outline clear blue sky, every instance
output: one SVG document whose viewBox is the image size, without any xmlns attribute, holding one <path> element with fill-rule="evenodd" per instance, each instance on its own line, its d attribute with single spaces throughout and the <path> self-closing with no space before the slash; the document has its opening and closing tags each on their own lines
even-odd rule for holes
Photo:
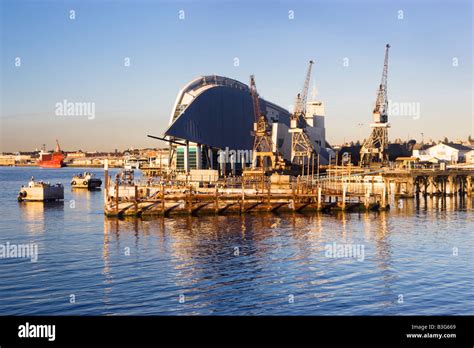
<svg viewBox="0 0 474 348">
<path fill-rule="evenodd" d="M 472 2 L 468 0 L 423 1 L 419 0 L 399 1 L 71 1 L 39 1 L 1 0 L 1 151 L 31 150 L 45 143 L 52 148 L 57 137 L 64 149 L 107 150 L 164 145 L 146 138 L 146 134 L 161 134 L 166 128 L 174 101 L 180 88 L 195 77 L 206 74 L 224 75 L 248 83 L 249 75 L 255 74 L 259 91 L 264 98 L 288 108 L 301 88 L 309 59 L 315 59 L 312 84 L 316 84 L 319 98 L 326 103 L 326 138 L 332 144 L 367 136 L 376 92 L 381 76 L 385 43 L 391 43 L 388 95 L 395 102 L 420 103 L 420 118 L 404 116 L 391 117 L 390 139 L 411 137 L 420 140 L 423 131 L 425 139 L 446 137 L 453 139 L 474 135 L 472 99 Z M 55 104 L 65 99 L 75 102 L 95 102 L 96 118 L 55 116 Z M 69 20 L 69 10 L 75 10 L 76 20 Z M 179 20 L 179 10 L 185 10 L 185 20 Z M 15 67 L 15 57 L 21 57 L 21 67 Z M 130 67 L 124 67 L 124 57 L 130 57 Z M 342 66 L 344 57 L 349 58 L 349 67 Z M 234 67 L 234 57 L 239 58 L 240 66 Z M 294 11 L 294 19 L 288 19 L 290 10 Z M 453 66 L 453 57 L 458 59 L 458 66 Z M 403 19 L 399 19 L 399 10 L 403 10 Z"/>
</svg>

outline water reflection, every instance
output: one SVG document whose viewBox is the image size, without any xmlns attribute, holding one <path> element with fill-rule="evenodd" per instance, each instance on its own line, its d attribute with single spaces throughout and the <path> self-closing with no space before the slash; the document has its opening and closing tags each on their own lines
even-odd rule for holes
<svg viewBox="0 0 474 348">
<path fill-rule="evenodd" d="M 406 244 L 415 241 L 414 237 L 427 231 L 420 231 L 417 222 L 431 231 L 424 240 L 425 244 L 436 243 L 436 226 L 425 221 L 425 213 L 419 217 L 418 211 L 426 211 L 433 215 L 440 211 L 452 211 L 463 207 L 462 201 L 447 197 L 443 206 L 442 199 L 430 199 L 419 202 L 415 200 L 393 201 L 391 211 L 376 213 L 372 212 L 323 214 L 249 215 L 165 218 L 127 219 L 104 218 L 103 274 L 106 287 L 104 302 L 108 301 L 115 286 L 111 270 L 123 261 L 110 256 L 111 252 L 117 256 L 123 254 L 123 247 L 132 245 L 135 249 L 131 254 L 139 254 L 132 268 L 137 269 L 150 264 L 162 289 L 156 293 L 159 297 L 168 299 L 169 311 L 190 314 L 257 314 L 278 313 L 330 314 L 322 309 L 335 305 L 341 308 L 353 308 L 346 313 L 378 314 L 399 312 L 401 308 L 397 301 L 401 288 L 417 292 L 409 286 L 420 277 L 419 271 L 410 266 L 417 261 L 412 250 L 406 249 Z M 325 256 L 325 246 L 334 243 L 364 244 L 365 258 L 362 262 L 348 258 L 329 258 Z M 296 294 L 299 302 L 290 308 L 286 308 L 288 294 Z M 181 294 L 187 299 L 183 306 L 177 306 Z M 350 305 L 341 307 L 341 301 Z"/>
<path fill-rule="evenodd" d="M 111 275 L 110 264 L 110 260 L 109 249 L 110 245 L 109 236 L 109 221 L 104 220 L 104 231 L 103 252 L 102 256 L 103 260 L 103 269 L 102 273 L 104 276 L 104 281 L 105 285 L 104 290 L 104 296 L 103 301 L 106 306 L 110 303 L 110 295 L 112 291 L 113 280 L 113 276 Z"/>
<path fill-rule="evenodd" d="M 21 218 L 25 226 L 28 233 L 32 234 L 45 233 L 45 223 L 48 215 L 56 215 L 64 213 L 64 202 L 62 201 L 44 202 L 26 201 L 17 204 L 19 205 Z"/>
<path fill-rule="evenodd" d="M 71 191 L 71 197 L 72 201 L 67 201 L 67 204 L 72 204 L 74 207 L 81 206 L 81 209 L 88 211 L 92 211 L 95 209 L 94 204 L 96 203 L 96 199 L 102 199 L 103 193 L 99 190 L 90 190 L 82 188 L 71 188 L 70 193 Z"/>
<path fill-rule="evenodd" d="M 467 210 L 472 210 L 472 204 L 473 198 L 465 196 L 461 197 L 461 196 L 456 195 L 454 196 L 440 196 L 426 197 L 422 196 L 414 199 L 415 202 L 414 205 L 417 211 L 423 210 L 424 211 L 455 211 L 469 209 Z M 413 200 L 405 200 L 404 202 L 408 202 L 407 207 L 411 207 Z M 406 210 L 409 212 L 413 210 Z"/>
<path fill-rule="evenodd" d="M 0 288 L 0 306 L 4 314 L 78 314 L 159 315 L 163 314 L 282 315 L 472 315 L 472 260 L 467 252 L 474 247 L 472 198 L 438 197 L 398 201 L 392 197 L 390 211 L 384 213 L 282 214 L 132 219 L 122 220 L 103 218 L 103 198 L 101 192 L 66 191 L 65 203 L 19 203 L 15 201 L 17 187 L 21 184 L 13 172 L 12 179 L 0 183 L 4 191 L 4 219 L 2 227 L 2 240 L 7 241 L 39 243 L 40 262 L 32 263 L 21 260 L 2 260 L 5 275 Z M 325 256 L 325 246 L 334 242 L 364 244 L 366 257 L 362 263 L 352 258 L 330 258 Z M 82 289 L 80 306 L 63 305 L 64 288 Z M 68 183 L 72 174 L 67 168 L 49 173 Z M 397 304 L 398 294 L 407 294 L 405 305 Z M 459 247 L 459 256 L 452 257 L 453 246 Z M 289 293 L 295 296 L 295 303 L 288 304 Z M 179 304 L 179 294 L 184 294 L 186 301 Z M 125 256 L 125 248 L 130 248 L 130 256 Z M 71 208 L 71 200 L 75 200 L 75 208 Z"/>
</svg>

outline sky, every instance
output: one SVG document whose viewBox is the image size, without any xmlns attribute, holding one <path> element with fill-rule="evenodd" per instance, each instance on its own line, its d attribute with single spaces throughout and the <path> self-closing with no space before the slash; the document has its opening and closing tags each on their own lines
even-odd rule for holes
<svg viewBox="0 0 474 348">
<path fill-rule="evenodd" d="M 1 71 L 0 88 L 0 152 L 29 151 L 46 144 L 48 149 L 53 149 L 55 139 L 59 139 L 63 150 L 108 151 L 147 147 L 163 147 L 165 143 L 147 138 L 147 134 L 162 135 L 169 123 L 171 111 L 179 90 L 188 82 L 201 75 L 214 74 L 225 76 L 247 83 L 251 74 L 255 74 L 259 93 L 263 98 L 289 109 L 302 87 L 309 59 L 315 59 L 309 100 L 315 95 L 326 104 L 326 138 L 330 144 L 361 140 L 369 135 L 373 107 L 382 72 L 385 44 L 391 44 L 388 73 L 388 95 L 391 107 L 389 140 L 423 139 L 465 139 L 474 134 L 473 97 L 473 38 L 472 21 L 472 0 L 344 1 L 216 1 L 207 0 L 197 1 L 48 1 L 0 0 Z M 85 103 L 90 109 L 70 115 L 60 107 L 64 102 Z"/>
</svg>

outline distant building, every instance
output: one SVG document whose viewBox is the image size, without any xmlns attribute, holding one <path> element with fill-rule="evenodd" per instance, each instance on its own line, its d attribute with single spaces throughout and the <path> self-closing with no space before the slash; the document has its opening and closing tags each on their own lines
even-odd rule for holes
<svg viewBox="0 0 474 348">
<path fill-rule="evenodd" d="M 68 152 L 67 155 L 66 160 L 76 158 L 82 158 L 86 157 L 86 153 L 85 153 L 81 151 L 78 151 L 74 152 Z"/>
<path fill-rule="evenodd" d="M 0 166 L 26 165 L 34 163 L 35 160 L 32 158 L 31 154 L 19 153 L 15 153 L 11 154 L 1 154 L 0 157 Z"/>
<path fill-rule="evenodd" d="M 89 166 L 93 164 L 91 158 L 75 158 L 69 163 L 75 166 Z"/>
<path fill-rule="evenodd" d="M 123 158 L 119 157 L 110 157 L 102 156 L 100 157 L 81 157 L 72 159 L 68 164 L 68 165 L 77 166 L 82 166 L 87 167 L 92 166 L 99 167 L 104 166 L 106 158 L 108 161 L 108 165 L 111 167 L 121 167 L 125 164 Z"/>
<path fill-rule="evenodd" d="M 419 162 L 419 158 L 415 157 L 397 157 L 395 161 L 395 166 L 398 168 L 405 169 L 409 169 L 415 167 L 415 165 Z"/>
<path fill-rule="evenodd" d="M 465 156 L 465 162 L 468 164 L 474 164 L 474 150 L 473 150 L 466 152 L 464 156 Z"/>
<path fill-rule="evenodd" d="M 132 168 L 153 167 L 167 167 L 169 160 L 169 149 L 139 149 L 130 154 L 126 154 L 124 157 L 124 166 Z"/>
<path fill-rule="evenodd" d="M 314 139 L 315 143 L 320 147 L 326 148 L 328 146 L 326 142 L 325 121 L 325 112 L 324 103 L 321 101 L 308 101 L 306 108 L 306 114 L 305 118 L 308 126 L 306 129 L 311 138 Z"/>
<path fill-rule="evenodd" d="M 0 155 L 0 166 L 11 166 L 15 165 L 15 156 L 13 155 Z"/>
<path fill-rule="evenodd" d="M 439 144 L 432 146 L 416 148 L 413 151 L 413 157 L 418 157 L 421 161 L 432 162 L 433 160 L 442 161 L 453 163 L 464 162 L 466 153 L 472 150 L 468 147 L 461 144 L 447 143 L 439 143 Z"/>
</svg>

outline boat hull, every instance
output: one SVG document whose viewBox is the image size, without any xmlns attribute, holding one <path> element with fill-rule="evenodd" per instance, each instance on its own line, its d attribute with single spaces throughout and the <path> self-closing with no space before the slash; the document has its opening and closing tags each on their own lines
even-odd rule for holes
<svg viewBox="0 0 474 348">
<path fill-rule="evenodd" d="M 64 163 L 60 162 L 52 162 L 49 161 L 45 162 L 39 162 L 38 165 L 39 167 L 46 168 L 60 168 L 65 166 Z"/>
<path fill-rule="evenodd" d="M 33 187 L 25 187 L 21 189 L 18 198 L 19 201 L 51 201 L 60 200 L 64 199 L 64 186 L 56 186 Z"/>
<path fill-rule="evenodd" d="M 91 189 L 91 190 L 96 189 L 100 189 L 102 183 L 101 179 L 93 178 L 94 179 L 74 178 L 71 182 L 71 186 L 72 188 L 76 188 Z"/>
</svg>

